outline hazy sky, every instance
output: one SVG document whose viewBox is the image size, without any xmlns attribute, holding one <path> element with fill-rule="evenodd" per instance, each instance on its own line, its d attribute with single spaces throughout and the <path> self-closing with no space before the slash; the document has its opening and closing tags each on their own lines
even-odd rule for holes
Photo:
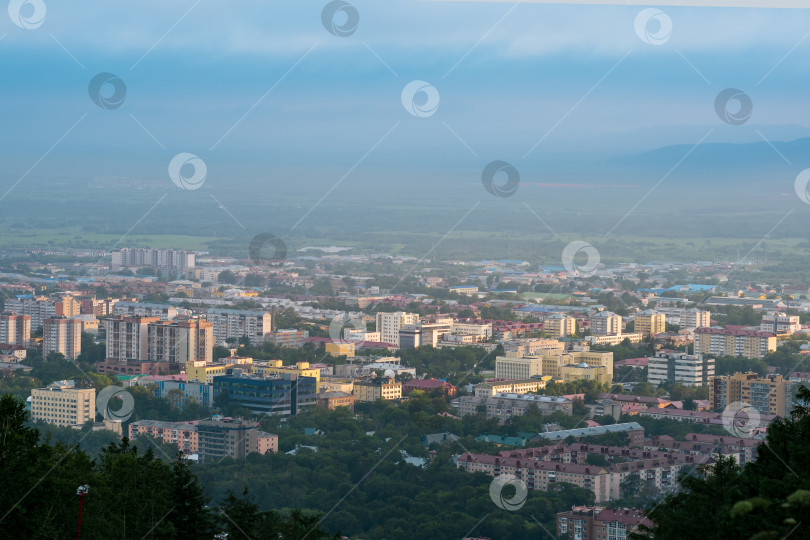
<svg viewBox="0 0 810 540">
<path fill-rule="evenodd" d="M 360 21 L 354 34 L 342 38 L 326 32 L 322 20 L 325 0 L 261 2 L 99 2 L 89 0 L 80 4 L 50 1 L 41 26 L 22 30 L 7 17 L 0 17 L 2 148 L 4 171 L 0 188 L 11 184 L 59 141 L 32 174 L 65 169 L 88 175 L 161 175 L 174 154 L 188 152 L 201 156 L 211 169 L 233 167 L 248 173 L 268 161 L 311 166 L 336 164 L 344 169 L 369 152 L 369 164 L 444 163 L 498 159 L 515 161 L 547 159 L 572 150 L 596 155 L 630 153 L 665 144 L 697 142 L 713 126 L 712 141 L 758 141 L 764 135 L 775 140 L 805 137 L 810 120 L 806 92 L 810 78 L 810 10 L 772 10 L 669 8 L 664 11 L 672 24 L 671 36 L 658 46 L 643 42 L 633 27 L 641 8 L 494 3 L 353 1 Z M 752 100 L 753 112 L 746 126 L 725 125 L 715 113 L 715 96 L 729 86 L 743 90 Z M 88 96 L 88 83 L 100 71 L 115 74 L 127 85 L 122 106 L 109 110 L 96 106 Z M 404 109 L 400 93 L 413 79 L 433 84 L 439 97 L 436 113 L 416 117 Z M 24 5 L 23 17 L 36 18 L 32 5 Z M 654 19 L 647 28 L 655 36 L 660 29 Z"/>
</svg>

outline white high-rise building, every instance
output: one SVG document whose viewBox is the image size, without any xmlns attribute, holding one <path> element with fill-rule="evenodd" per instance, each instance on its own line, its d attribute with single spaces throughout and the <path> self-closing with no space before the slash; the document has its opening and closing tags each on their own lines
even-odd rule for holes
<svg viewBox="0 0 810 540">
<path fill-rule="evenodd" d="M 600 311 L 590 317 L 590 331 L 593 336 L 607 336 L 618 335 L 622 333 L 622 317 L 611 312 L 607 311 Z"/>
<path fill-rule="evenodd" d="M 413 325 L 419 323 L 419 315 L 415 313 L 399 312 L 392 313 L 376 313 L 376 330 L 380 333 L 381 341 L 399 346 L 399 331 L 406 325 Z"/>
<path fill-rule="evenodd" d="M 177 271 L 185 271 L 196 266 L 196 256 L 194 252 L 184 250 L 166 249 L 128 248 L 122 248 L 112 251 L 112 269 L 144 267 Z"/>
<path fill-rule="evenodd" d="M 75 360 L 81 352 L 81 340 L 82 320 L 70 319 L 63 317 L 54 317 L 43 320 L 43 358 L 52 352 L 61 353 L 68 360 Z"/>
<path fill-rule="evenodd" d="M 27 315 L 16 314 L 15 312 L 5 312 L 0 314 L 0 343 L 27 347 L 30 341 L 31 321 L 31 317 Z"/>
<path fill-rule="evenodd" d="M 259 346 L 265 339 L 265 335 L 272 331 L 272 314 L 265 311 L 238 310 L 213 308 L 207 311 L 204 318 L 213 324 L 213 335 L 217 343 L 221 343 L 230 338 L 238 339 L 244 337 L 248 337 L 253 345 Z"/>
<path fill-rule="evenodd" d="M 715 359 L 706 357 L 700 354 L 691 355 L 683 353 L 668 353 L 658 352 L 655 356 L 648 358 L 648 382 L 655 387 L 664 383 L 679 383 L 686 386 L 706 386 L 715 373 Z"/>
<path fill-rule="evenodd" d="M 143 362 L 148 360 L 148 335 L 147 328 L 149 323 L 158 322 L 160 317 L 148 317 L 136 316 L 134 317 L 114 317 L 106 320 L 106 357 L 121 362 Z"/>
<path fill-rule="evenodd" d="M 801 325 L 799 316 L 793 316 L 778 312 L 770 312 L 762 317 L 760 331 L 776 334 L 792 334 L 801 330 Z"/>
<path fill-rule="evenodd" d="M 711 315 L 709 311 L 693 308 L 688 309 L 675 307 L 659 307 L 654 310 L 657 313 L 663 313 L 666 317 L 666 322 L 683 328 L 693 328 L 708 327 L 712 325 L 710 319 Z"/>
</svg>

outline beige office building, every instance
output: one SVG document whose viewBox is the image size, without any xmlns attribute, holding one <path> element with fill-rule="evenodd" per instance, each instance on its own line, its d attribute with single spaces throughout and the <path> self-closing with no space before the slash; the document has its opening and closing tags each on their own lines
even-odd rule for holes
<svg viewBox="0 0 810 540">
<path fill-rule="evenodd" d="M 496 378 L 503 379 L 526 379 L 542 376 L 549 376 L 554 380 L 563 380 L 594 379 L 607 383 L 612 382 L 613 370 L 613 352 L 578 351 L 572 352 L 551 351 L 540 356 L 520 357 L 517 352 L 506 351 L 505 356 L 496 357 Z"/>
<path fill-rule="evenodd" d="M 73 385 L 73 381 L 58 381 L 45 388 L 31 389 L 31 419 L 61 426 L 80 426 L 89 421 L 96 421 L 95 388 L 77 388 Z"/>
</svg>

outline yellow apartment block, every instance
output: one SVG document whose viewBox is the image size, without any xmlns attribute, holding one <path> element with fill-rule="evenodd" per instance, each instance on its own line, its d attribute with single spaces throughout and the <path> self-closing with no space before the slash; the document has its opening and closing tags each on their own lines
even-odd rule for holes
<svg viewBox="0 0 810 540">
<path fill-rule="evenodd" d="M 639 313 L 635 316 L 634 332 L 639 333 L 645 336 L 657 334 L 665 332 L 666 324 L 665 320 L 666 318 L 665 314 L 661 313 L 656 313 L 650 310 L 646 310 Z"/>
</svg>

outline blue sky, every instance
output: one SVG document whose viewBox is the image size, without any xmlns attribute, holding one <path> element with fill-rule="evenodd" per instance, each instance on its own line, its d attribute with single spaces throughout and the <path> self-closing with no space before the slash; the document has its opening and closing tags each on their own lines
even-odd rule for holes
<svg viewBox="0 0 810 540">
<path fill-rule="evenodd" d="M 22 30 L 3 17 L 0 26 L 2 145 L 0 156 L 5 162 L 0 188 L 10 185 L 64 135 L 63 139 L 31 174 L 63 174 L 68 167 L 75 176 L 160 176 L 175 153 L 190 152 L 202 156 L 213 173 L 227 171 L 256 176 L 269 164 L 346 170 L 392 130 L 367 158 L 368 165 L 406 167 L 414 163 L 445 166 L 496 159 L 528 162 L 586 153 L 598 157 L 633 153 L 666 144 L 695 142 L 714 126 L 713 141 L 761 141 L 758 130 L 775 141 L 810 135 L 810 113 L 807 103 L 810 10 L 666 8 L 674 30 L 668 43 L 657 47 L 642 42 L 634 32 L 634 21 L 641 8 L 545 5 L 496 3 L 353 1 L 361 20 L 353 36 L 342 38 L 327 33 L 320 21 L 326 1 L 217 3 L 205 0 L 178 2 L 83 2 L 80 9 L 68 2 L 48 2 L 45 22 L 36 30 Z M 747 126 L 725 126 L 714 113 L 714 96 L 727 87 L 740 88 L 751 96 L 755 110 Z M 415 78 L 435 85 L 441 97 L 438 113 L 428 118 L 413 118 L 401 106 L 400 91 Z M 114 72 L 128 85 L 125 104 L 116 110 L 99 109 L 88 99 L 87 84 L 98 72 Z M 526 153 L 542 138 L 546 139 L 526 158 Z"/>
</svg>

